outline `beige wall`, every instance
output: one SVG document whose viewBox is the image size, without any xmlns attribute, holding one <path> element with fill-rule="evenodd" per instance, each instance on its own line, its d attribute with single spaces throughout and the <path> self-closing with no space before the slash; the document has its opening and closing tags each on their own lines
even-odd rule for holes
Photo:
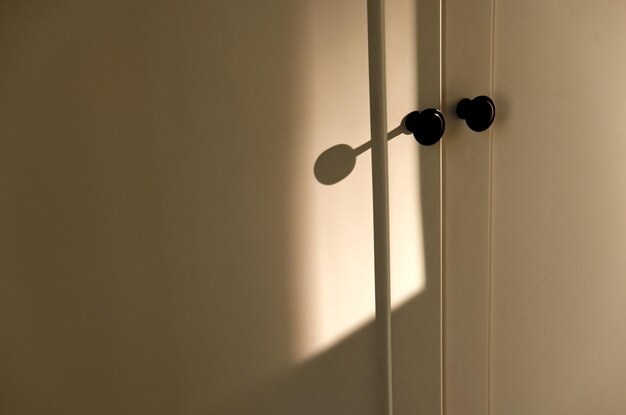
<svg viewBox="0 0 626 415">
<path fill-rule="evenodd" d="M 313 168 L 322 151 L 342 142 L 356 148 L 369 140 L 366 8 L 364 1 L 304 1 L 76 1 L 4 1 L 0 6 L 0 412 L 9 414 L 72 413 L 107 414 L 368 414 L 374 411 L 373 264 L 370 153 L 361 154 L 352 173 L 334 186 L 317 182 Z M 438 147 L 419 151 L 412 137 L 402 135 L 390 142 L 394 318 L 397 413 L 437 413 L 439 404 Z M 411 110 L 417 109 L 418 85 L 439 84 L 417 78 L 416 5 L 411 0 L 388 1 L 390 131 Z M 437 106 L 437 88 L 419 97 Z"/>
</svg>

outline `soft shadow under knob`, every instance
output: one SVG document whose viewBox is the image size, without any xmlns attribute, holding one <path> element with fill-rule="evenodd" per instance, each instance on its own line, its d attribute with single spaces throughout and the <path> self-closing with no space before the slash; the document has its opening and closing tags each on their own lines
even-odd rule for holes
<svg viewBox="0 0 626 415">
<path fill-rule="evenodd" d="M 443 135 L 445 130 L 445 118 L 441 112 L 432 108 L 421 111 L 415 111 L 408 114 L 404 120 L 404 125 L 407 130 L 412 133 L 417 141 L 421 144 L 427 146 L 433 145 L 439 141 Z"/>
<path fill-rule="evenodd" d="M 457 105 L 456 112 L 459 118 L 464 119 L 471 130 L 478 132 L 484 131 L 490 127 L 495 118 L 495 104 L 488 96 L 479 96 L 471 100 L 467 98 L 461 100 Z"/>
</svg>

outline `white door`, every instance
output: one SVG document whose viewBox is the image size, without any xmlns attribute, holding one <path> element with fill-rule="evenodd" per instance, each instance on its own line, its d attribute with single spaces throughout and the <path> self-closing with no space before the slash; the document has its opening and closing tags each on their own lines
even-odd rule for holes
<svg viewBox="0 0 626 415">
<path fill-rule="evenodd" d="M 448 1 L 445 14 L 445 89 L 447 114 L 453 114 L 458 99 L 485 94 L 492 96 L 497 106 L 496 120 L 489 133 L 472 133 L 461 120 L 448 118 L 449 134 L 444 138 L 445 181 L 444 236 L 446 264 L 446 389 L 447 415 L 588 414 L 626 414 L 626 125 L 623 121 L 626 62 L 626 3 L 617 1 L 543 1 L 488 0 L 476 2 Z"/>
<path fill-rule="evenodd" d="M 328 148 L 342 143 L 357 148 L 370 141 L 367 21 L 366 2 L 326 0 L 289 1 L 97 0 L 42 1 L 0 1 L 0 414 L 376 414 L 378 390 L 374 322 L 374 270 L 371 151 L 360 154 L 350 175 L 332 186 L 315 174 L 316 161 Z M 389 142 L 389 164 L 395 408 L 398 414 L 438 414 L 440 405 L 440 145 L 421 149 L 412 137 L 403 134 Z M 438 2 L 424 7 L 411 0 L 387 1 L 387 116 L 390 132 L 409 111 L 439 106 Z M 420 17 L 428 23 L 416 29 Z"/>
</svg>

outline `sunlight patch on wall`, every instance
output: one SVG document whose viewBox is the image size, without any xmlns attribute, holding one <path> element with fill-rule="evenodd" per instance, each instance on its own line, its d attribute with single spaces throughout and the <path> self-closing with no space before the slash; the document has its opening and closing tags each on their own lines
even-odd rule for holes
<svg viewBox="0 0 626 415">
<path fill-rule="evenodd" d="M 424 232 L 422 224 L 422 213 L 419 170 L 419 162 L 416 143 L 412 136 L 401 136 L 389 143 L 388 151 L 389 163 L 390 246 L 391 264 L 391 291 L 392 309 L 397 308 L 424 290 L 426 285 L 425 266 Z"/>
<path fill-rule="evenodd" d="M 297 278 L 295 289 L 296 324 L 295 355 L 298 359 L 307 359 L 330 348 L 375 319 L 374 285 L 374 266 L 370 158 L 368 153 L 360 157 L 353 173 L 346 179 L 332 186 L 323 185 L 311 178 L 302 177 L 302 184 L 298 193 L 298 211 L 307 213 L 293 224 L 298 255 L 294 262 Z M 419 197 L 419 178 L 416 173 L 417 159 L 414 152 L 405 152 L 406 147 L 415 146 L 409 137 L 402 137 L 393 153 L 397 153 L 399 163 L 389 172 L 396 181 L 395 187 L 414 190 L 393 193 L 390 203 L 391 215 L 391 284 L 392 308 L 396 309 L 425 290 L 424 252 Z M 322 150 L 318 150 L 302 158 L 310 163 Z"/>
<path fill-rule="evenodd" d="M 328 349 L 375 319 L 371 159 L 369 150 L 357 156 L 354 168 L 346 178 L 332 185 L 321 184 L 315 177 L 313 168 L 319 155 L 332 146 L 343 144 L 356 148 L 370 141 L 366 9 L 349 2 L 328 4 L 313 3 L 307 15 L 306 64 L 308 71 L 301 81 L 308 108 L 302 108 L 305 123 L 301 127 L 293 163 L 293 211 L 299 214 L 292 219 L 294 250 L 298 254 L 292 259 L 294 271 L 295 345 L 294 355 L 297 360 L 307 359 Z M 398 307 L 424 289 L 424 254 L 422 237 L 417 148 L 412 136 L 402 135 L 391 141 L 389 146 L 391 194 L 392 306 Z M 395 96 L 395 101 L 410 109 L 415 105 L 415 89 L 402 89 L 402 97 Z M 402 120 L 395 113 L 393 122 Z M 329 26 L 328 21 L 336 21 L 335 26 Z"/>
</svg>

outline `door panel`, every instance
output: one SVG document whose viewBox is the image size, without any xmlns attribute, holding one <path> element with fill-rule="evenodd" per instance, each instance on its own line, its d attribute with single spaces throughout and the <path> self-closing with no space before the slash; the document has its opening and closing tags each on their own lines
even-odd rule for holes
<svg viewBox="0 0 626 415">
<path fill-rule="evenodd" d="M 491 167 L 489 197 L 482 197 L 482 204 L 468 210 L 465 216 L 454 212 L 444 223 L 466 220 L 490 211 L 490 245 L 484 252 L 489 256 L 490 280 L 480 293 L 491 299 L 487 312 L 481 311 L 490 324 L 489 333 L 475 332 L 488 342 L 484 349 L 489 355 L 490 366 L 479 371 L 489 378 L 490 390 L 487 396 L 492 415 L 622 413 L 626 412 L 626 332 L 622 329 L 626 315 L 626 257 L 623 253 L 626 246 L 626 198 L 624 191 L 626 150 L 620 98 L 626 61 L 624 50 L 626 6 L 618 2 L 526 1 L 494 0 L 492 93 L 498 110 L 492 130 L 490 149 L 485 147 L 473 163 Z M 472 63 L 448 81 L 454 85 L 457 79 L 485 76 L 485 64 Z M 462 43 L 449 44 L 447 54 L 459 56 L 473 52 Z M 477 34 L 477 43 L 491 44 L 491 33 L 479 32 L 473 25 L 468 32 Z M 450 168 L 452 178 L 472 172 L 461 164 Z M 455 152 L 462 148 L 453 142 L 462 139 L 463 132 L 452 136 L 446 149 Z M 490 4 L 477 11 L 489 28 Z M 458 351 L 450 359 L 467 360 L 466 367 L 473 367 L 471 358 Z M 469 331 L 483 327 L 469 317 L 464 321 Z M 485 146 L 487 134 L 472 138 L 476 146 Z M 448 25 L 451 40 L 460 35 L 456 27 Z M 451 399 L 462 403 L 464 394 L 458 392 Z M 445 243 L 454 245 L 468 240 L 456 238 Z M 449 97 L 448 108 L 454 106 L 457 96 Z M 488 178 L 476 177 L 488 186 Z M 463 92 L 477 95 L 480 91 Z"/>
<path fill-rule="evenodd" d="M 315 163 L 326 149 L 341 143 L 357 148 L 370 140 L 369 121 L 366 6 L 362 1 L 185 1 L 7 1 L 0 3 L 0 306 L 0 414 L 71 413 L 108 414 L 374 414 L 376 406 L 371 173 L 369 151 L 360 154 L 350 175 L 334 185 L 322 184 L 315 175 Z M 439 314 L 438 263 L 426 266 L 422 212 L 439 212 L 439 198 L 421 190 L 420 175 L 438 181 L 439 163 L 420 164 L 416 143 L 407 135 L 392 141 L 395 187 L 391 196 L 394 300 L 398 325 L 393 338 L 400 346 L 396 382 L 404 382 L 397 399 L 398 413 L 414 413 L 426 407 L 438 411 Z M 406 61 L 402 72 L 394 73 L 389 95 L 392 123 L 417 107 L 417 91 L 395 88 L 415 81 L 417 61 Z M 412 27 L 409 32 L 392 35 L 391 61 L 416 48 Z M 389 5 L 388 26 L 417 10 L 414 1 L 396 1 Z M 428 399 L 419 399 L 421 385 L 430 385 Z M 438 232 L 430 232 L 431 240 L 438 255 Z M 422 362 L 429 362 L 428 371 L 417 371 Z M 419 297 L 428 289 L 428 302 Z"/>
<path fill-rule="evenodd" d="M 490 131 L 477 133 L 470 130 L 455 115 L 456 104 L 464 98 L 490 94 L 491 50 L 491 0 L 472 1 L 448 0 L 444 3 L 444 77 L 443 88 L 447 130 L 443 142 L 443 199 L 444 311 L 444 384 L 445 410 L 447 415 L 483 415 L 489 412 L 489 229 Z"/>
<path fill-rule="evenodd" d="M 394 414 L 441 414 L 441 257 L 440 170 L 441 144 L 425 147 L 418 144 L 412 135 L 401 135 L 390 140 L 388 144 L 392 305 L 392 342 Z M 388 131 L 394 130 L 407 113 L 416 109 L 441 108 L 440 21 L 440 0 L 387 0 L 386 5 L 386 30 Z"/>
<path fill-rule="evenodd" d="M 626 413 L 626 331 L 622 329 L 626 316 L 626 152 L 625 129 L 620 93 L 625 87 L 626 57 L 623 53 L 626 36 L 626 5 L 619 2 L 603 1 L 591 3 L 576 1 L 528 2 L 522 6 L 516 2 L 497 0 L 495 21 L 495 89 L 497 98 L 502 97 L 502 116 L 494 129 L 493 156 L 492 270 L 493 274 L 493 401 L 495 414 L 536 413 Z"/>
</svg>

